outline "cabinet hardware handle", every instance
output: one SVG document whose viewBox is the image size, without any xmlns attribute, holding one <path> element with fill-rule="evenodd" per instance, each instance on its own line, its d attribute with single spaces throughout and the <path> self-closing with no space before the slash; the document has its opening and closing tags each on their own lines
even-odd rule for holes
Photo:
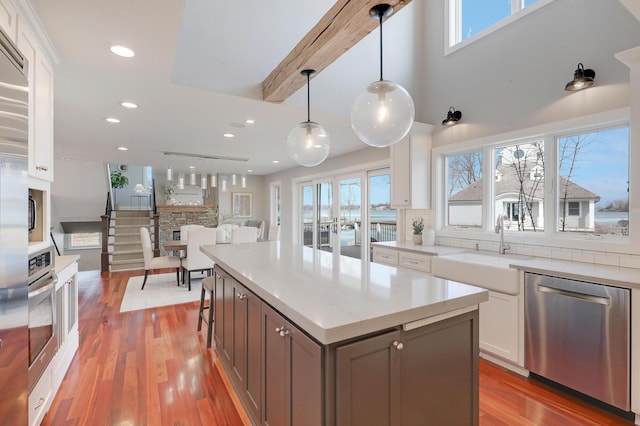
<svg viewBox="0 0 640 426">
<path fill-rule="evenodd" d="M 240 300 L 244 300 L 248 297 L 247 296 L 246 294 L 238 293 L 237 292 L 237 296 Z"/>
<path fill-rule="evenodd" d="M 284 326 L 282 327 L 276 327 L 275 332 L 278 333 L 282 330 L 284 330 Z"/>
<path fill-rule="evenodd" d="M 39 398 L 39 402 L 38 403 L 34 408 L 34 410 L 36 410 L 43 405 L 44 401 L 44 398 L 40 397 L 42 398 Z"/>
<path fill-rule="evenodd" d="M 290 333 L 289 330 L 285 330 L 284 327 L 279 331 L 280 338 L 281 337 L 285 337 Z"/>
<path fill-rule="evenodd" d="M 393 344 L 392 344 L 395 349 L 399 351 L 403 349 L 403 343 L 396 341 L 394 341 Z"/>
<path fill-rule="evenodd" d="M 216 274 L 216 278 L 221 279 L 222 279 L 222 276 L 218 274 Z"/>
<path fill-rule="evenodd" d="M 46 171 L 44 172 L 48 171 L 48 167 L 46 166 L 37 165 L 36 168 L 36 170 L 41 171 Z"/>
</svg>

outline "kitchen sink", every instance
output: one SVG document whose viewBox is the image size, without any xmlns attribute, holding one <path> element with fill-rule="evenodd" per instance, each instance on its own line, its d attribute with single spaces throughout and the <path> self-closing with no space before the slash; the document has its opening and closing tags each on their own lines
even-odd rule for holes
<svg viewBox="0 0 640 426">
<path fill-rule="evenodd" d="M 508 266 L 516 261 L 524 261 L 534 259 L 531 257 L 507 254 L 503 255 L 498 253 L 472 251 L 440 256 L 434 256 L 431 261 L 431 271 L 433 275 L 444 278 L 485 288 L 490 290 L 513 295 L 517 295 L 520 289 L 519 280 L 519 270 Z"/>
</svg>

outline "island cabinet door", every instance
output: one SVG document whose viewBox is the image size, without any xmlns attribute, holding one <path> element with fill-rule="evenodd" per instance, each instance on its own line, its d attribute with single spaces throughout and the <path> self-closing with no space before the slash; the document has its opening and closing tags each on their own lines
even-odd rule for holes
<svg viewBox="0 0 640 426">
<path fill-rule="evenodd" d="M 337 424 L 354 426 L 365 425 L 478 425 L 478 375 L 477 364 L 478 350 L 477 327 L 477 313 L 464 315 L 406 332 L 399 330 L 338 347 L 336 351 L 336 408 Z"/>
<path fill-rule="evenodd" d="M 307 425 L 324 425 L 323 417 L 322 355 L 320 346 L 267 305 L 263 303 L 263 391 L 262 424 L 276 426 Z"/>
<path fill-rule="evenodd" d="M 214 295 L 214 322 L 213 327 L 215 347 L 220 351 L 223 347 L 224 343 L 223 312 L 224 314 L 224 286 L 225 274 L 217 266 L 214 271 L 215 280 Z"/>
</svg>

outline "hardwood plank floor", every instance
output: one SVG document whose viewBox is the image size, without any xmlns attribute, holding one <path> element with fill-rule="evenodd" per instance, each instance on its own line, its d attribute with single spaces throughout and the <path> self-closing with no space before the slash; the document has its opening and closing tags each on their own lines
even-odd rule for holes
<svg viewBox="0 0 640 426">
<path fill-rule="evenodd" d="M 98 270 L 79 274 L 79 315 L 80 347 L 42 425 L 243 425 L 243 420 L 233 404 L 234 395 L 230 395 L 216 366 L 217 360 L 212 349 L 207 350 L 204 332 L 196 332 L 198 302 L 120 314 L 120 305 L 128 279 L 132 276 L 143 274 L 139 271 L 113 273 L 102 278 Z M 481 359 L 480 364 L 480 424 L 484 426 L 503 425 L 630 425 L 634 423 L 538 382 L 521 376 Z"/>
</svg>

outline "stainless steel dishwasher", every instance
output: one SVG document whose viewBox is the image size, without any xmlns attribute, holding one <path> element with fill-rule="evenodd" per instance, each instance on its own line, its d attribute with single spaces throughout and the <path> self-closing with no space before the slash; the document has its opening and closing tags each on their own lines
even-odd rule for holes
<svg viewBox="0 0 640 426">
<path fill-rule="evenodd" d="M 525 278 L 525 368 L 534 373 L 623 410 L 630 411 L 630 290 L 626 289 L 536 274 L 526 273 Z"/>
</svg>

